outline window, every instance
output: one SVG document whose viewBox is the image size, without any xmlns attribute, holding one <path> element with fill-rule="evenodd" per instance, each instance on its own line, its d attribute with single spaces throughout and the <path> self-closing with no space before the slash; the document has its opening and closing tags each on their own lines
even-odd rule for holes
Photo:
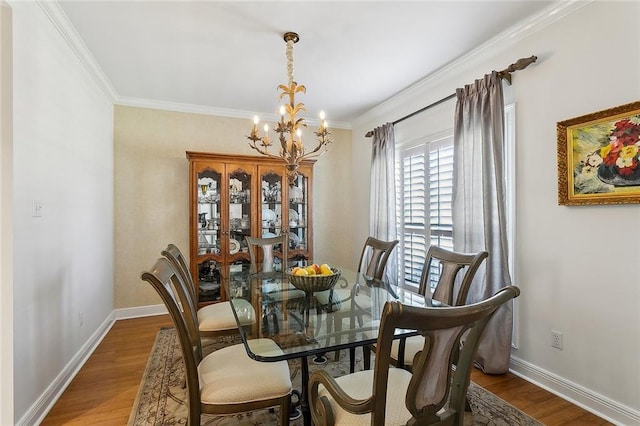
<svg viewBox="0 0 640 426">
<path fill-rule="evenodd" d="M 399 226 L 403 248 L 404 284 L 410 288 L 417 289 L 426 257 L 426 251 L 430 245 L 436 245 L 453 250 L 452 200 L 453 158 L 453 140 L 451 136 L 401 151 L 399 171 L 400 185 L 399 191 L 400 209 L 401 213 Z M 430 280 L 434 287 L 437 279 L 438 270 L 431 274 Z"/>
<path fill-rule="evenodd" d="M 453 250 L 452 197 L 453 161 L 453 141 L 452 130 L 447 131 L 441 127 L 442 121 L 431 120 L 428 127 L 439 133 L 429 138 L 420 133 L 425 129 L 425 121 L 418 127 L 407 125 L 396 131 L 397 152 L 396 177 L 398 200 L 398 229 L 400 242 L 399 281 L 411 290 L 417 290 L 429 245 L 436 245 Z M 515 104 L 507 104 L 505 108 L 505 133 L 504 148 L 506 214 L 509 267 L 512 277 L 515 276 L 514 264 L 515 254 L 515 185 L 516 181 L 515 164 Z M 435 288 L 440 272 L 438 266 L 432 266 L 429 278 L 431 288 Z M 519 337 L 517 320 L 518 315 L 514 315 L 513 347 L 518 348 Z M 518 300 L 514 300 L 514 314 L 518 308 Z"/>
<path fill-rule="evenodd" d="M 398 230 L 401 243 L 400 282 L 410 289 L 417 289 L 426 257 L 426 252 L 430 244 L 453 250 L 452 194 L 453 184 L 453 140 L 452 129 L 430 138 L 416 139 L 412 142 L 400 143 L 398 147 L 397 160 Z M 513 272 L 515 225 L 515 104 L 510 104 L 505 107 L 505 170 L 507 221 L 507 236 L 509 243 L 509 267 L 513 277 Z M 432 266 L 429 279 L 431 287 L 435 287 L 439 274 L 438 266 Z M 418 136 L 414 131 L 413 136 Z"/>
</svg>

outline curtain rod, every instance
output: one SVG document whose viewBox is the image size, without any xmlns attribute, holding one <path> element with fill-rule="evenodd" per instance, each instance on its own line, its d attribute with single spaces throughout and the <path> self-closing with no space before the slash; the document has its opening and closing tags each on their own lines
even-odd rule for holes
<svg viewBox="0 0 640 426">
<path fill-rule="evenodd" d="M 518 59 L 517 61 L 501 71 L 497 73 L 499 77 L 507 81 L 510 86 L 512 82 L 511 77 L 511 73 L 525 68 L 538 59 L 534 54 L 532 57 Z M 453 93 L 435 102 L 396 120 L 391 123 L 394 125 L 403 121 L 423 112 L 440 104 L 456 97 L 456 93 Z M 373 129 L 365 134 L 365 137 L 372 137 L 374 133 L 373 134 Z"/>
</svg>

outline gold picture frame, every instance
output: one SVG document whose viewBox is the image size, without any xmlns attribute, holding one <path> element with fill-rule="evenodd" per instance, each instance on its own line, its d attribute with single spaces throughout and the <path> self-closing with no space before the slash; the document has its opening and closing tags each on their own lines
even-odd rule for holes
<svg viewBox="0 0 640 426">
<path fill-rule="evenodd" d="M 557 122 L 558 201 L 559 205 L 628 204 L 640 203 L 640 101 Z"/>
</svg>

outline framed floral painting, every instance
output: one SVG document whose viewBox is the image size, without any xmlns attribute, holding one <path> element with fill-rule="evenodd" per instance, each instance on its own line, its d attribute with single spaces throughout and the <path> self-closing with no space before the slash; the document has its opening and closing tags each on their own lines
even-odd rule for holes
<svg viewBox="0 0 640 426">
<path fill-rule="evenodd" d="M 558 189 L 558 201 L 560 205 L 619 204 L 640 203 L 640 101 L 562 121 L 557 123 Z"/>
</svg>

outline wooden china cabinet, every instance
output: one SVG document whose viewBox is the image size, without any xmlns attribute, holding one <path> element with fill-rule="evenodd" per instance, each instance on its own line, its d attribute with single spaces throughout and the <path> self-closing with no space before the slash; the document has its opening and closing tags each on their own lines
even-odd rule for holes
<svg viewBox="0 0 640 426">
<path fill-rule="evenodd" d="M 306 161 L 301 164 L 296 179 L 290 185 L 282 161 L 261 157 L 195 152 L 188 151 L 190 181 L 189 185 L 190 209 L 189 231 L 190 237 L 190 269 L 195 283 L 200 305 L 228 300 L 229 280 L 245 280 L 248 275 L 250 260 L 245 236 L 268 237 L 285 233 L 289 234 L 288 261 L 289 266 L 310 263 L 312 259 L 312 181 L 313 161 Z M 282 269 L 282 253 L 276 249 L 274 263 L 274 270 Z"/>
</svg>

